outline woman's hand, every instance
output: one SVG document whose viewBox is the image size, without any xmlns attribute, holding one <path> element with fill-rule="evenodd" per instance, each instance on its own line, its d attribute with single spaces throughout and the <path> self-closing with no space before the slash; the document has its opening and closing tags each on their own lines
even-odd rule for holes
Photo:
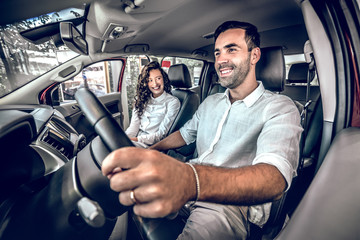
<svg viewBox="0 0 360 240">
<path fill-rule="evenodd" d="M 135 141 L 137 142 L 138 140 L 138 138 L 136 137 L 131 137 L 130 140 Z"/>
</svg>

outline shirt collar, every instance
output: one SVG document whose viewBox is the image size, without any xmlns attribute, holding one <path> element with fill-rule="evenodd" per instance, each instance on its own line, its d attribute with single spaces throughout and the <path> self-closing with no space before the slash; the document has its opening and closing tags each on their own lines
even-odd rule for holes
<svg viewBox="0 0 360 240">
<path fill-rule="evenodd" d="M 153 102 L 159 102 L 163 101 L 166 97 L 167 94 L 165 90 L 159 97 L 155 98 L 151 95 L 150 95 Z"/>
<path fill-rule="evenodd" d="M 246 97 L 242 100 L 237 100 L 244 102 L 247 107 L 250 108 L 261 96 L 264 93 L 265 89 L 261 81 L 257 81 L 258 83 L 258 87 Z M 229 89 L 226 89 L 223 96 L 227 98 L 229 101 Z"/>
</svg>

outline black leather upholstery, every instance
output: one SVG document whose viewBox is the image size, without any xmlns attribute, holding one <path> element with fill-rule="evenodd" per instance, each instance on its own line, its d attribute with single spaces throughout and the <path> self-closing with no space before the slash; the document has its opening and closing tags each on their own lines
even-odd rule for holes
<svg viewBox="0 0 360 240">
<path fill-rule="evenodd" d="M 213 84 L 210 90 L 208 95 L 211 95 L 217 93 L 221 93 L 225 92 L 226 88 L 222 86 L 218 83 L 214 83 L 216 84 Z"/>
<path fill-rule="evenodd" d="M 307 86 L 305 85 L 285 85 L 284 92 L 283 90 L 282 94 L 288 96 L 292 99 L 297 101 L 303 105 L 307 104 L 306 103 L 306 90 Z M 310 85 L 310 91 L 309 100 L 315 101 L 315 102 L 319 99 L 320 93 L 320 91 L 319 86 L 314 85 Z"/>
<path fill-rule="evenodd" d="M 175 88 L 191 88 L 192 86 L 191 77 L 188 69 L 186 65 L 184 64 L 176 64 L 174 65 L 173 65 L 169 68 L 168 75 L 171 82 L 171 85 Z"/>
<path fill-rule="evenodd" d="M 289 70 L 288 77 L 286 81 L 285 89 L 282 93 L 299 102 L 305 106 L 306 100 L 306 92 L 307 86 L 306 86 L 308 74 L 309 74 L 309 70 L 308 63 L 304 62 L 302 63 L 298 63 L 292 64 Z M 316 102 L 319 98 L 320 94 L 320 90 L 318 85 L 310 85 L 310 92 L 309 99 Z M 314 74 L 309 77 L 313 80 Z M 311 104 L 314 105 L 316 104 Z"/>
<path fill-rule="evenodd" d="M 178 64 L 170 66 L 168 74 L 171 84 L 174 88 L 171 93 L 180 100 L 181 106 L 178 114 L 174 121 L 174 122 L 169 131 L 169 134 L 174 132 L 181 128 L 188 120 L 192 118 L 193 115 L 197 109 L 200 103 L 200 99 L 197 93 L 189 89 L 192 85 L 189 70 L 185 64 Z"/>
<path fill-rule="evenodd" d="M 307 158 L 316 158 L 313 160 L 317 160 L 317 159 L 319 152 L 322 131 L 321 131 L 323 127 L 323 112 L 321 99 L 319 97 L 319 100 L 315 102 L 313 107 L 311 108 L 309 112 L 307 132 L 303 150 L 302 157 Z"/>
<path fill-rule="evenodd" d="M 316 166 L 319 161 L 319 154 L 320 150 L 323 124 L 323 115 L 322 104 L 320 94 L 320 89 L 318 85 L 309 85 L 309 94 L 308 99 L 306 98 L 307 86 L 307 79 L 309 70 L 307 63 L 296 63 L 291 66 L 288 77 L 287 83 L 284 90 L 281 94 L 287 95 L 295 101 L 305 105 L 307 101 L 311 100 L 311 104 L 307 107 L 307 120 L 304 126 L 304 130 L 302 134 L 300 151 L 302 151 L 300 155 L 300 161 L 298 171 L 298 175 L 294 180 L 290 189 L 287 195 L 287 203 L 290 215 L 291 215 L 303 196 L 309 185 L 314 175 Z M 314 76 L 310 76 L 312 80 Z"/>
<path fill-rule="evenodd" d="M 300 63 L 292 64 L 289 70 L 287 82 L 288 84 L 295 83 L 307 83 L 308 71 L 309 73 L 308 63 L 304 62 L 302 63 Z"/>
<path fill-rule="evenodd" d="M 307 81 L 308 68 L 308 64 L 305 62 L 303 63 L 292 64 L 289 70 L 288 77 L 288 83 L 306 83 Z"/>
<path fill-rule="evenodd" d="M 218 77 L 217 72 L 216 72 L 214 63 L 212 63 L 208 62 L 202 72 L 201 89 L 201 102 L 204 101 L 207 96 L 210 95 L 210 92 L 213 85 L 214 84 L 218 82 Z"/>
<path fill-rule="evenodd" d="M 285 71 L 285 62 L 282 47 L 269 47 L 261 49 L 261 57 L 256 66 L 256 76 L 257 80 L 262 81 L 265 89 L 276 92 L 282 92 L 284 88 L 286 72 Z"/>
<path fill-rule="evenodd" d="M 323 119 L 322 106 L 320 95 L 320 89 L 318 85 L 310 85 L 308 100 L 312 102 L 309 106 L 307 116 L 308 123 L 305 142 L 304 141 L 303 157 L 308 158 L 314 158 L 314 153 L 317 159 L 318 152 L 319 142 L 321 138 L 321 132 Z M 306 94 L 307 88 L 306 84 L 309 70 L 308 63 L 294 63 L 290 68 L 288 76 L 287 83 L 283 92 L 281 93 L 300 103 L 305 106 L 306 102 Z M 309 78 L 313 79 L 314 75 Z"/>
</svg>

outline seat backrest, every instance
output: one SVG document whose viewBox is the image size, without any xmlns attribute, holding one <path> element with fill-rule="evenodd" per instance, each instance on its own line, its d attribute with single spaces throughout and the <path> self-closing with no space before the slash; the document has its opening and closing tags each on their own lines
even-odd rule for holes
<svg viewBox="0 0 360 240">
<path fill-rule="evenodd" d="M 295 63 L 291 65 L 289 71 L 287 81 L 286 83 L 289 84 L 302 83 L 306 83 L 307 81 L 308 73 L 309 69 L 308 67 L 308 63 L 304 62 L 299 62 L 301 63 Z"/>
<path fill-rule="evenodd" d="M 320 149 L 321 138 L 323 122 L 322 104 L 320 94 L 320 89 L 318 85 L 313 85 L 314 81 L 314 70 L 310 75 L 309 71 L 309 67 L 308 63 L 295 63 L 290 67 L 288 77 L 285 84 L 284 91 L 280 93 L 289 97 L 296 103 L 300 103 L 303 106 L 307 105 L 307 120 L 303 122 L 304 126 L 304 130 L 301 137 L 300 155 L 298 171 L 298 175 L 294 179 L 290 189 L 287 193 L 287 196 L 283 205 L 285 205 L 285 211 L 290 217 L 301 199 L 311 181 L 311 177 L 314 173 L 314 170 L 316 166 L 316 162 L 319 162 L 318 158 Z M 309 76 L 311 80 L 311 85 L 309 85 L 309 95 L 307 99 L 307 79 Z M 311 100 L 311 104 L 305 104 Z"/>
<path fill-rule="evenodd" d="M 200 99 L 197 93 L 189 89 L 192 87 L 191 77 L 188 69 L 185 64 L 176 64 L 171 66 L 170 67 L 168 73 L 171 85 L 173 86 L 172 94 L 180 100 L 181 106 L 179 112 L 172 125 L 169 131 L 169 134 L 174 132 L 181 128 L 189 119 L 191 119 L 193 115 L 197 109 L 200 103 Z"/>
<path fill-rule="evenodd" d="M 284 57 L 283 50 L 281 46 L 277 46 L 275 47 L 269 47 L 261 49 L 261 57 L 256 66 L 256 76 L 257 80 L 262 81 L 265 88 L 270 91 L 281 93 L 284 89 L 286 72 L 285 69 L 285 62 Z"/>
<path fill-rule="evenodd" d="M 283 94 L 299 102 L 304 105 L 306 104 L 306 95 L 307 85 L 306 87 L 309 70 L 308 63 L 304 62 L 296 63 L 292 64 L 289 70 L 288 76 L 284 90 L 282 93 Z M 310 84 L 310 91 L 309 100 L 316 101 L 319 99 L 320 94 L 320 90 L 318 85 Z M 314 77 L 313 75 L 310 77 L 312 82 Z"/>
<path fill-rule="evenodd" d="M 286 75 L 285 64 L 284 56 L 282 47 L 269 47 L 261 49 L 261 57 L 256 66 L 256 77 L 258 81 L 262 81 L 264 88 L 268 90 L 273 92 L 280 93 L 284 90 Z M 278 233 L 281 229 L 285 220 L 286 213 L 286 209 L 284 206 L 286 200 L 287 192 L 278 200 L 273 202 L 269 218 L 267 222 L 262 229 L 256 227 L 251 229 L 250 234 L 250 239 L 273 239 Z"/>
<path fill-rule="evenodd" d="M 262 81 L 266 89 L 286 95 L 294 101 L 299 110 L 306 102 L 306 86 L 308 74 L 308 63 L 295 64 L 291 67 L 287 81 L 285 85 L 285 62 L 281 47 L 273 47 L 268 48 L 262 49 L 262 55 L 260 60 L 256 66 L 256 75 L 258 80 Z M 302 150 L 302 157 L 309 158 L 316 150 L 317 142 L 320 137 L 318 129 L 322 127 L 322 111 L 319 86 L 311 86 L 310 93 L 310 98 L 313 102 L 308 111 L 308 119 L 310 123 L 308 125 L 306 139 L 304 139 L 304 146 L 299 150 Z M 298 191 L 298 187 L 295 180 L 289 191 L 283 195 L 283 197 L 273 203 L 268 221 L 262 229 L 262 239 L 273 239 L 280 230 L 285 219 L 285 214 L 291 210 L 289 206 L 293 200 L 293 193 Z M 313 79 L 314 76 L 309 76 Z"/>
</svg>

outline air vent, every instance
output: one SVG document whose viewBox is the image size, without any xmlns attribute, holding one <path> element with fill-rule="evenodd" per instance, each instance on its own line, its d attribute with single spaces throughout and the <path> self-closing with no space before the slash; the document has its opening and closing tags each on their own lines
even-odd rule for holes
<svg viewBox="0 0 360 240">
<path fill-rule="evenodd" d="M 50 129 L 43 135 L 42 142 L 43 142 L 55 149 L 68 159 L 71 159 L 73 156 L 73 145 L 69 142 L 62 138 L 62 136 Z"/>
<path fill-rule="evenodd" d="M 62 126 L 61 125 L 56 118 L 54 118 L 49 121 L 48 127 L 56 132 L 60 133 L 61 135 L 67 139 L 71 138 L 70 137 L 70 133 Z"/>
</svg>

